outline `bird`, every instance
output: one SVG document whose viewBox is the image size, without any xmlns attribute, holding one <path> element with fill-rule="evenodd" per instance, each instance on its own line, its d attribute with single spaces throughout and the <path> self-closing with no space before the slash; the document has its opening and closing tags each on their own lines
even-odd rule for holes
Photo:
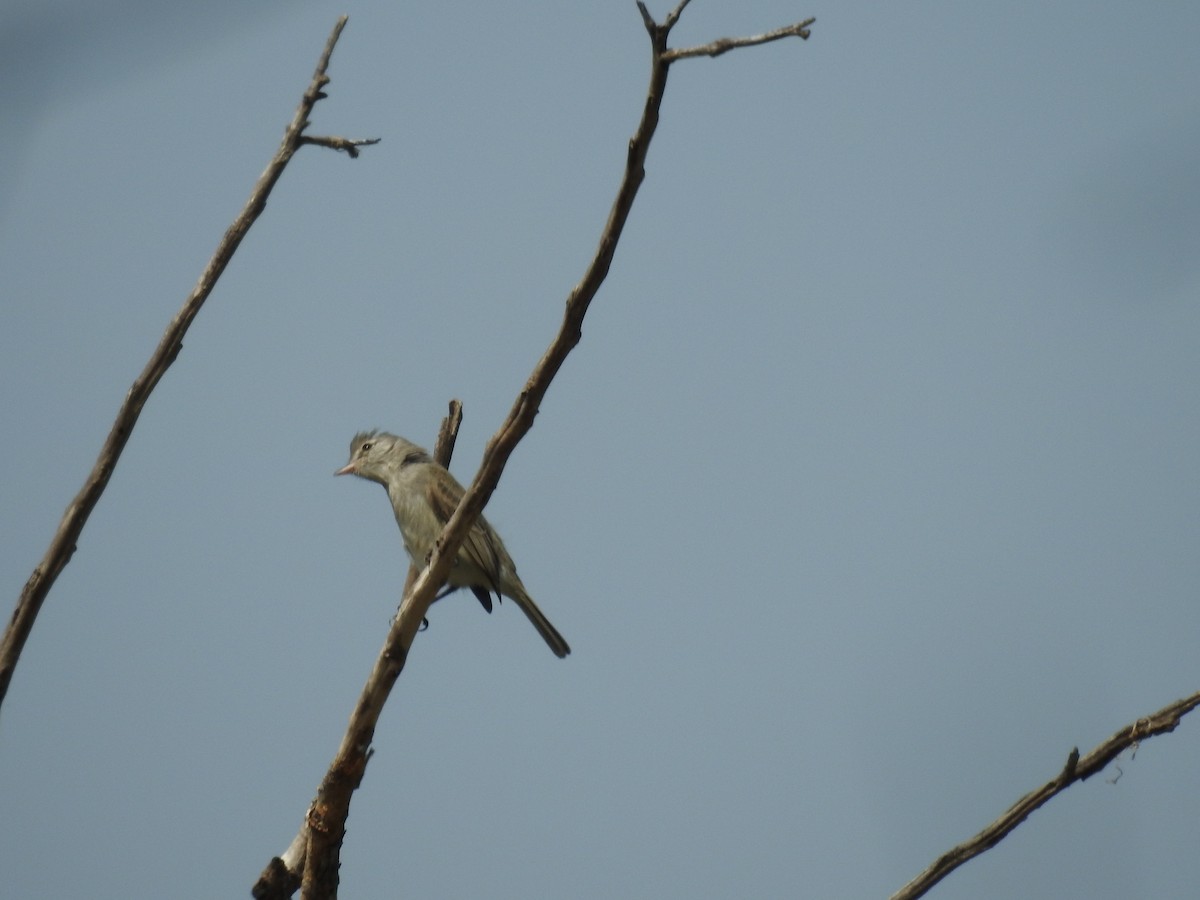
<svg viewBox="0 0 1200 900">
<path fill-rule="evenodd" d="M 387 491 L 406 551 L 414 565 L 421 568 L 425 565 L 443 528 L 457 507 L 464 493 L 464 488 L 445 467 L 436 462 L 425 449 L 399 436 L 377 430 L 358 432 L 351 442 L 349 462 L 334 475 L 353 475 L 382 484 Z M 564 659 L 570 652 L 570 646 L 529 595 L 500 536 L 481 514 L 471 528 L 459 549 L 447 580 L 450 591 L 468 587 L 488 612 L 492 612 L 491 593 L 511 598 L 527 617 L 556 656 Z"/>
</svg>

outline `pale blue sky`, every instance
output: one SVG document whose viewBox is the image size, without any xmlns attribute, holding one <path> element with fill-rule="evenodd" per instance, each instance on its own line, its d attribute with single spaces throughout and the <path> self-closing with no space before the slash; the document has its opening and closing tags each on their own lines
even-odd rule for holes
<svg viewBox="0 0 1200 900">
<path fill-rule="evenodd" d="M 644 187 L 583 334 L 488 507 L 535 598 L 574 647 L 557 661 L 511 603 L 488 618 L 470 596 L 438 604 L 382 719 L 366 781 L 353 803 L 342 873 L 346 897 L 514 898 L 883 897 L 1057 772 L 1073 745 L 1085 751 L 1130 721 L 1194 690 L 1200 618 L 1200 262 L 1200 7 L 1184 4 L 694 1 L 674 36 L 676 47 L 818 17 L 812 37 L 674 66 Z M 407 563 L 380 488 L 332 477 L 355 430 L 379 425 L 430 445 L 450 396 L 466 404 L 454 469 L 464 482 L 552 334 L 606 217 L 644 97 L 649 46 L 632 0 L 561 4 L 231 3 L 16 1 L 0 28 L 0 393 L 0 573 L 9 609 L 96 456 L 121 399 L 276 147 L 339 12 L 351 14 L 311 131 L 384 140 L 355 161 L 309 147 L 294 160 L 146 409 L 109 488 L 37 622 L 0 717 L 0 879 L 10 897 L 244 897 L 263 866 L 293 838 L 387 629 Z M 1144 745 L 1118 782 L 1079 784 L 933 892 L 937 898 L 1194 898 L 1200 875 L 1196 720 Z"/>
</svg>

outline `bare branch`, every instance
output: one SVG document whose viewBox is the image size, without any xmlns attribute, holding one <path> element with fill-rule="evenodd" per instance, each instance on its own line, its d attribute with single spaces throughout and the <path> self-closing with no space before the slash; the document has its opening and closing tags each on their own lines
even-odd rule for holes
<svg viewBox="0 0 1200 900">
<path fill-rule="evenodd" d="M 302 136 L 299 140 L 299 144 L 315 145 L 346 152 L 352 158 L 357 158 L 359 154 L 358 147 L 374 145 L 380 143 L 381 139 L 377 138 L 371 139 L 351 139 L 333 136 Z"/>
<path fill-rule="evenodd" d="M 892 896 L 891 900 L 912 900 L 923 895 L 955 869 L 999 843 L 1033 812 L 1076 781 L 1082 781 L 1099 772 L 1126 750 L 1133 749 L 1144 739 L 1173 731 L 1184 716 L 1200 705 L 1199 691 L 1125 727 L 1080 759 L 1078 748 L 1072 749 L 1062 770 L 1055 778 L 1020 799 L 1002 815 L 972 838 L 943 854 L 928 868 Z"/>
<path fill-rule="evenodd" d="M 648 32 L 652 33 L 658 26 L 642 0 L 636 0 L 639 11 L 643 20 L 643 23 Z"/>
<path fill-rule="evenodd" d="M 344 139 L 324 138 L 306 140 L 301 137 L 316 102 L 325 97 L 322 88 L 330 82 L 326 72 L 335 45 L 348 20 L 344 15 L 337 23 L 326 44 L 310 84 L 288 126 L 278 151 L 255 185 L 244 208 L 226 232 L 191 293 L 170 323 L 148 362 L 127 393 L 99 455 L 82 489 L 70 503 L 41 562 L 36 566 L 23 589 L 0 644 L 0 705 L 4 700 L 18 660 L 39 611 L 54 582 L 71 559 L 84 525 L 101 497 L 148 398 L 182 349 L 184 336 L 251 226 L 262 212 L 273 187 L 299 146 L 306 142 L 331 145 Z M 358 152 L 351 147 L 339 147 L 354 155 Z"/>
<path fill-rule="evenodd" d="M 669 31 L 676 24 L 682 13 L 691 0 L 680 0 L 679 4 L 668 14 L 663 23 L 663 27 Z"/>
<path fill-rule="evenodd" d="M 641 120 L 629 143 L 624 174 L 595 253 L 582 279 L 569 294 L 560 328 L 521 391 L 503 424 L 486 446 L 481 467 L 446 526 L 425 568 L 407 586 L 398 614 L 362 692 L 340 746 L 306 816 L 307 846 L 302 864 L 297 857 L 295 840 L 284 858 L 273 859 L 252 891 L 255 897 L 283 897 L 279 885 L 295 884 L 297 870 L 303 866 L 302 895 L 307 900 L 335 896 L 340 853 L 351 796 L 361 781 L 379 714 L 404 665 L 413 640 L 438 590 L 445 582 L 459 547 L 489 499 L 514 448 L 532 426 L 542 400 L 568 354 L 581 340 L 583 319 L 610 268 L 621 234 L 645 174 L 644 163 L 657 126 L 671 58 L 666 45 L 670 30 L 689 1 L 683 0 L 661 25 L 654 21 L 642 0 L 636 1 L 653 48 L 649 87 Z"/>
<path fill-rule="evenodd" d="M 317 815 L 317 800 L 306 815 L 305 825 L 282 856 L 271 859 L 252 889 L 252 895 L 259 900 L 285 900 L 304 884 L 306 896 L 313 894 L 321 897 L 320 890 L 337 884 L 336 868 L 330 872 L 308 867 L 308 860 L 328 859 L 332 851 L 323 847 L 325 840 L 313 840 L 314 830 L 327 840 L 331 840 L 328 815 Z M 448 405 L 448 415 L 442 420 L 433 456 L 439 464 L 449 467 L 462 419 L 462 402 L 453 398 Z M 380 659 L 387 658 L 382 671 L 378 660 L 352 719 L 347 735 L 363 733 L 363 725 L 355 722 L 361 711 L 368 716 L 374 705 L 363 703 L 378 671 L 380 679 L 390 677 L 393 682 L 403 668 L 404 660 L 392 658 L 386 647 Z M 408 596 L 421 570 L 410 564 L 402 596 Z M 345 738 L 330 773 L 336 768 L 340 777 L 347 770 L 336 762 L 352 750 Z M 349 792 L 346 792 L 341 833 L 344 837 L 344 820 L 348 814 Z M 364 768 L 370 753 L 369 748 L 361 764 Z M 362 773 L 359 769 L 354 787 L 361 781 Z M 395 667 L 395 675 L 388 675 L 390 667 Z M 387 693 L 379 699 L 380 710 Z M 330 790 L 330 794 L 340 797 L 340 793 Z M 373 734 L 373 719 L 369 725 Z M 368 737 L 363 747 L 370 745 Z M 336 838 L 340 847 L 341 837 Z"/>
<path fill-rule="evenodd" d="M 448 468 L 451 460 L 462 418 L 462 402 L 453 398 L 449 403 L 448 414 L 443 420 L 435 446 L 434 457 L 437 462 L 444 467 Z"/>
<path fill-rule="evenodd" d="M 685 58 L 703 56 L 716 57 L 734 49 L 762 44 L 794 36 L 806 40 L 810 37 L 810 28 L 815 22 L 815 18 L 810 18 L 803 21 L 759 35 L 736 38 L 722 38 L 701 46 L 669 50 L 666 54 L 667 61 L 671 62 Z"/>
</svg>

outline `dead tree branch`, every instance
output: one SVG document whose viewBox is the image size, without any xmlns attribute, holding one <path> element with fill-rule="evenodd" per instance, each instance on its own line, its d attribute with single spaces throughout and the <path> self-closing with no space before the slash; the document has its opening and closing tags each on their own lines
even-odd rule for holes
<svg viewBox="0 0 1200 900">
<path fill-rule="evenodd" d="M 737 38 L 725 38 L 716 40 L 707 44 L 695 47 L 670 50 L 666 55 L 669 62 L 685 58 L 703 56 L 715 57 L 737 48 L 758 45 L 794 36 L 806 40 L 810 37 L 810 28 L 815 22 L 815 17 L 759 35 Z"/>
<path fill-rule="evenodd" d="M 314 145 L 345 152 L 352 158 L 357 158 L 359 154 L 359 147 L 378 144 L 381 139 L 351 139 L 333 136 L 300 136 L 299 145 Z"/>
<path fill-rule="evenodd" d="M 288 848 L 282 855 L 271 860 L 252 890 L 253 896 L 262 900 L 282 900 L 289 897 L 301 886 L 303 877 L 301 873 L 309 853 L 309 846 L 311 821 L 306 817 L 306 827 L 301 829 Z M 435 446 L 434 457 L 439 464 L 449 467 L 462 419 L 462 403 L 453 398 L 449 403 L 448 414 L 442 421 Z M 408 596 L 421 570 L 410 564 L 402 596 Z M 369 748 L 363 763 L 363 767 L 371 754 Z M 360 698 L 359 709 L 363 705 Z"/>
<path fill-rule="evenodd" d="M 929 867 L 892 896 L 891 900 L 910 900 L 923 896 L 935 885 L 958 867 L 995 846 L 1037 809 L 1075 782 L 1085 780 L 1101 771 L 1125 750 L 1135 749 L 1143 739 L 1174 731 L 1184 716 L 1200 705 L 1199 691 L 1121 729 L 1082 758 L 1077 748 L 1072 749 L 1063 768 L 1056 777 L 1021 798 L 1002 815 L 973 837 L 943 854 Z"/>
<path fill-rule="evenodd" d="M 669 33 L 690 0 L 682 0 L 661 24 L 654 21 L 642 0 L 636 2 L 651 42 L 652 62 L 648 92 L 640 122 L 629 143 L 624 174 L 596 251 L 584 275 L 568 297 L 560 329 L 529 377 L 505 420 L 486 447 L 480 469 L 444 529 L 427 565 L 406 591 L 400 610 L 358 701 L 343 740 L 307 814 L 303 830 L 282 857 L 273 858 L 252 890 L 256 898 L 287 898 L 299 880 L 304 900 L 336 897 L 340 853 L 351 796 L 361 782 L 370 753 L 370 745 L 381 709 L 404 665 L 415 636 L 439 588 L 444 584 L 460 545 L 490 497 L 515 446 L 531 428 L 545 394 L 569 353 L 580 342 L 582 323 L 589 306 L 608 273 L 625 224 L 645 174 L 644 163 L 656 128 L 672 57 L 667 45 Z M 763 42 L 749 38 L 724 49 Z"/>
<path fill-rule="evenodd" d="M 449 404 L 448 416 L 443 420 L 435 446 L 434 453 L 435 460 L 444 467 L 448 468 L 451 460 L 462 418 L 462 403 L 456 399 L 452 399 Z"/>
<path fill-rule="evenodd" d="M 297 149 L 306 142 L 343 149 L 355 157 L 359 145 L 375 142 L 330 138 L 305 138 L 303 134 L 315 104 L 326 96 L 322 91 L 331 79 L 325 74 L 335 45 L 348 19 L 343 16 L 337 23 L 326 44 L 310 84 L 284 134 L 279 149 L 255 185 L 243 209 L 226 232 L 188 298 L 171 321 L 145 367 L 129 389 L 86 483 L 66 510 L 45 555 L 25 584 L 0 644 L 0 701 L 2 705 L 22 650 L 45 599 L 56 580 L 71 559 L 84 526 L 103 493 L 148 398 L 182 349 L 184 336 L 251 226 L 264 210 L 268 196 Z"/>
</svg>

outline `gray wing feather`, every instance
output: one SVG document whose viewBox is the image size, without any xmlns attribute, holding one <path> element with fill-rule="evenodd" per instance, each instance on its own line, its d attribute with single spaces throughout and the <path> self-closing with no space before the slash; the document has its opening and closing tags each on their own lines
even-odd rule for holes
<svg viewBox="0 0 1200 900">
<path fill-rule="evenodd" d="M 480 573 L 488 582 L 488 587 L 499 596 L 501 580 L 501 561 L 496 550 L 498 540 L 487 523 L 481 516 L 472 527 L 459 551 L 459 560 Z M 461 485 L 452 479 L 446 480 L 430 480 L 427 496 L 430 506 L 442 524 L 449 520 L 465 492 Z"/>
</svg>

